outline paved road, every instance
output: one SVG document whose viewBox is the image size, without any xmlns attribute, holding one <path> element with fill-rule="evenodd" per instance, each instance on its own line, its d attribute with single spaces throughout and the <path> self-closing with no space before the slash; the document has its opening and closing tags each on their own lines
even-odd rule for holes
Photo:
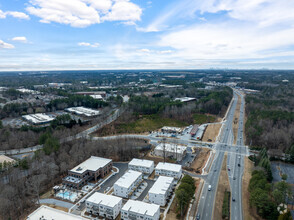
<svg viewBox="0 0 294 220">
<path fill-rule="evenodd" d="M 68 208 L 68 209 L 72 207 L 74 205 L 71 203 L 55 199 L 40 199 L 40 204 L 54 204 L 54 205 L 66 208 Z"/>
</svg>

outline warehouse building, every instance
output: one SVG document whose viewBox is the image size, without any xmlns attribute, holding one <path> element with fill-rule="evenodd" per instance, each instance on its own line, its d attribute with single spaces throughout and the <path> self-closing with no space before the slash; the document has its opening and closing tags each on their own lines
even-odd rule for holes
<svg viewBox="0 0 294 220">
<path fill-rule="evenodd" d="M 27 217 L 27 220 L 67 220 L 87 220 L 87 219 L 80 216 L 76 215 L 66 212 L 56 209 L 46 206 L 43 205 L 41 206 Z"/>
<path fill-rule="evenodd" d="M 128 167 L 129 170 L 133 170 L 141 172 L 145 174 L 151 175 L 150 174 L 154 171 L 154 161 L 141 159 L 134 158 L 129 162 Z"/>
<path fill-rule="evenodd" d="M 185 157 L 186 153 L 186 147 L 184 146 L 174 144 L 166 143 L 162 143 L 158 145 L 157 145 L 154 150 L 154 154 L 157 156 L 168 158 L 172 158 L 178 160 L 176 161 L 180 161 Z"/>
<path fill-rule="evenodd" d="M 81 189 L 87 182 L 91 181 L 95 181 L 95 183 L 98 179 L 102 178 L 111 172 L 112 168 L 112 160 L 110 159 L 93 156 L 90 157 L 90 158 L 85 161 L 69 171 L 68 172 L 68 176 L 63 179 L 63 185 L 75 189 Z"/>
<path fill-rule="evenodd" d="M 207 124 L 202 124 L 204 125 L 199 126 L 195 136 L 197 140 L 202 140 L 203 136 L 207 126 Z"/>
<path fill-rule="evenodd" d="M 161 131 L 164 133 L 179 134 L 181 134 L 183 130 L 184 129 L 177 127 L 173 127 L 165 126 L 161 128 Z"/>
<path fill-rule="evenodd" d="M 175 98 L 174 101 L 186 102 L 187 104 L 187 102 L 196 101 L 196 98 L 188 97 L 182 97 L 180 98 Z"/>
<path fill-rule="evenodd" d="M 196 134 L 198 130 L 198 126 L 199 127 L 196 123 L 191 130 L 190 133 L 191 137 L 195 137 Z"/>
<path fill-rule="evenodd" d="M 97 192 L 94 193 L 94 194 L 89 197 L 86 201 L 86 209 L 88 213 L 102 217 L 110 219 L 116 219 L 116 218 L 119 214 L 122 207 L 122 198 L 116 197 L 117 196 L 108 195 Z"/>
<path fill-rule="evenodd" d="M 26 121 L 27 121 L 31 124 L 36 125 L 41 125 L 48 124 L 55 119 L 55 117 L 47 115 L 43 113 L 37 113 L 39 114 L 35 114 L 25 115 L 21 117 Z"/>
<path fill-rule="evenodd" d="M 96 116 L 100 114 L 100 111 L 91 109 L 89 108 L 81 107 L 82 106 L 78 107 L 73 107 L 65 109 L 65 111 L 81 116 L 91 117 Z"/>
<path fill-rule="evenodd" d="M 140 201 L 130 200 L 128 200 L 121 210 L 121 219 L 124 220 L 134 220 L 138 219 L 147 220 L 158 220 L 160 217 L 160 206 L 155 204 L 151 204 Z"/>
<path fill-rule="evenodd" d="M 148 193 L 150 202 L 161 206 L 165 206 L 168 198 L 170 197 L 173 189 L 173 182 L 174 178 L 172 177 L 163 176 L 159 176 L 155 183 L 154 184 L 151 188 Z"/>
<path fill-rule="evenodd" d="M 115 182 L 114 187 L 114 195 L 119 196 L 125 198 L 129 198 L 142 181 L 142 173 L 137 171 L 129 170 L 119 179 Z"/>
<path fill-rule="evenodd" d="M 180 179 L 180 178 L 182 174 L 182 166 L 178 164 L 167 163 L 159 162 L 155 169 L 155 175 L 160 176 L 167 176 L 172 177 L 176 179 Z"/>
</svg>

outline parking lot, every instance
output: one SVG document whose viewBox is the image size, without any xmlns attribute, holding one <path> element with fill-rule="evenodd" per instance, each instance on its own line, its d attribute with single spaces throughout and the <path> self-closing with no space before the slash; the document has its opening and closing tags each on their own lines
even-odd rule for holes
<svg viewBox="0 0 294 220">
<path fill-rule="evenodd" d="M 271 168 L 273 177 L 273 181 L 276 182 L 283 180 L 281 179 L 281 175 L 283 174 L 287 174 L 287 182 L 291 184 L 294 184 L 294 165 L 292 164 L 288 164 L 280 162 L 271 162 Z"/>
</svg>

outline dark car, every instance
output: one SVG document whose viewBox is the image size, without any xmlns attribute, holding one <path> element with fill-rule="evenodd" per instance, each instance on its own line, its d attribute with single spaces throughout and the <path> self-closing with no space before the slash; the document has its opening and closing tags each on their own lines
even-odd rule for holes
<svg viewBox="0 0 294 220">
<path fill-rule="evenodd" d="M 235 202 L 235 198 L 232 198 L 232 201 Z"/>
<path fill-rule="evenodd" d="M 200 220 L 200 214 L 197 214 L 196 219 L 196 220 Z"/>
<path fill-rule="evenodd" d="M 240 167 L 240 163 L 238 163 L 238 167 Z"/>
</svg>

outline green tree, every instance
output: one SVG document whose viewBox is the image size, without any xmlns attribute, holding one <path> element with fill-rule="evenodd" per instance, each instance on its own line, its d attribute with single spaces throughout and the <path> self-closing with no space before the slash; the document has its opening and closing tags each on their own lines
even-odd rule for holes
<svg viewBox="0 0 294 220">
<path fill-rule="evenodd" d="M 52 152 L 56 152 L 59 149 L 60 145 L 57 139 L 53 137 L 49 137 L 51 138 L 47 138 L 44 145 L 43 150 L 47 156 L 48 155 L 51 154 Z"/>
<path fill-rule="evenodd" d="M 187 192 L 183 189 L 180 189 L 176 190 L 176 197 L 178 205 L 178 208 L 180 212 L 180 216 L 183 217 L 184 213 L 184 211 L 186 208 L 188 204 L 189 200 L 189 196 Z"/>
<path fill-rule="evenodd" d="M 0 121 L 0 129 L 4 128 L 3 127 L 3 124 L 1 120 Z"/>
<path fill-rule="evenodd" d="M 288 177 L 287 174 L 282 174 L 282 180 L 286 181 Z"/>
</svg>

